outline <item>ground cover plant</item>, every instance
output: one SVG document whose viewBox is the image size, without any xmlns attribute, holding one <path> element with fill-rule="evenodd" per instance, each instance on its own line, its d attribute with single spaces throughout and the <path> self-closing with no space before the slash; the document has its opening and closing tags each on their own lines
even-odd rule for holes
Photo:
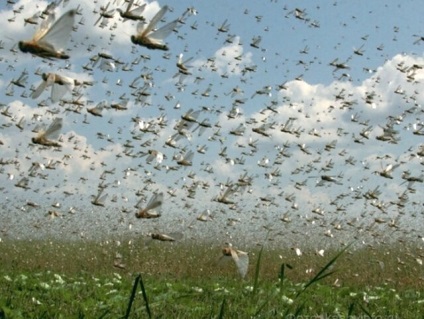
<svg viewBox="0 0 424 319">
<path fill-rule="evenodd" d="M 182 243 L 178 244 L 153 242 L 146 246 L 143 242 L 124 243 L 116 241 L 94 242 L 14 241 L 1 242 L 0 299 L 0 318 L 133 318 L 150 316 L 154 318 L 280 318 L 299 316 L 333 316 L 337 318 L 346 318 L 355 316 L 397 318 L 415 318 L 421 315 L 424 304 L 423 277 L 419 247 L 400 245 L 355 248 L 354 245 L 326 251 L 323 257 L 313 251 L 298 256 L 290 249 L 280 249 L 264 246 L 251 249 L 249 272 L 245 280 L 239 278 L 234 264 L 218 264 L 220 249 L 218 245 Z M 117 254 L 122 262 L 118 267 L 116 263 Z"/>
</svg>

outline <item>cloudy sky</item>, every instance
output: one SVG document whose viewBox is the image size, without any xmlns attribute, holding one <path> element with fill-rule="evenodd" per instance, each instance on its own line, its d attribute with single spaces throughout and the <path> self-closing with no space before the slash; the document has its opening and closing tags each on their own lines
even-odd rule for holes
<svg viewBox="0 0 424 319">
<path fill-rule="evenodd" d="M 72 32 L 64 50 L 71 57 L 66 60 L 48 60 L 20 51 L 17 42 L 30 40 L 43 20 L 40 16 L 49 1 L 10 0 L 0 4 L 1 51 L 0 80 L 1 202 L 3 207 L 0 221 L 2 237 L 33 237 L 49 235 L 92 237 L 126 232 L 145 235 L 152 231 L 184 233 L 186 238 L 208 237 L 244 240 L 252 236 L 260 240 L 270 228 L 273 237 L 291 242 L 314 235 L 325 241 L 340 242 L 355 237 L 368 241 L 400 236 L 417 239 L 423 231 L 423 127 L 424 30 L 420 1 L 358 1 L 354 2 L 300 1 L 294 3 L 279 1 L 148 2 L 142 14 L 146 25 L 164 5 L 170 6 L 156 29 L 180 18 L 176 28 L 165 40 L 169 51 L 153 50 L 131 43 L 131 36 L 137 34 L 137 21 L 122 20 L 117 9 L 126 10 L 129 3 L 122 1 L 64 1 L 53 10 L 57 19 L 70 9 L 78 9 Z M 55 100 L 51 92 L 59 87 L 49 87 L 37 98 L 30 97 L 42 81 L 42 73 L 53 73 L 83 82 Z M 147 220 L 135 218 L 136 206 L 144 207 L 153 195 L 164 192 L 161 218 Z M 56 140 L 60 147 L 45 147 L 31 142 L 58 117 L 64 122 Z M 98 193 L 106 196 L 103 207 L 91 204 Z M 188 72 L 183 74 L 176 65 L 180 54 Z M 182 165 L 180 159 L 194 153 L 189 167 Z M 95 116 L 87 111 L 102 104 L 101 116 Z M 196 219 L 207 210 L 210 214 L 207 223 Z M 101 19 L 100 14 L 108 11 L 114 18 Z M 196 121 L 181 120 L 192 112 Z M 126 107 L 122 111 L 111 107 L 118 103 Z M 131 10 L 145 3 L 135 0 Z M 163 158 L 150 156 L 154 152 L 162 154 Z M 31 17 L 37 24 L 24 22 Z"/>
</svg>

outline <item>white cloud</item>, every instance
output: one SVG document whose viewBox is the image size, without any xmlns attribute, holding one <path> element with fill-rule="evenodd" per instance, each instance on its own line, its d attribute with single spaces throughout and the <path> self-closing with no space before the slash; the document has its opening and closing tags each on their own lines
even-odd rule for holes
<svg viewBox="0 0 424 319">
<path fill-rule="evenodd" d="M 208 60 L 204 59 L 197 59 L 192 63 L 193 67 L 205 69 L 210 71 L 215 72 L 220 75 L 235 76 L 239 76 L 243 68 L 252 64 L 252 53 L 250 52 L 244 53 L 244 48 L 239 44 L 240 37 L 236 36 L 232 43 L 227 44 L 216 50 L 212 58 Z"/>
</svg>

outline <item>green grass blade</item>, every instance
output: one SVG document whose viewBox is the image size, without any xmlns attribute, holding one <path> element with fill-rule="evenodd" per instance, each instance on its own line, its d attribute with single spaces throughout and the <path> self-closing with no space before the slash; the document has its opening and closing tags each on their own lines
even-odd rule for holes
<svg viewBox="0 0 424 319">
<path fill-rule="evenodd" d="M 218 317 L 218 319 L 220 319 L 224 318 L 225 306 L 225 297 L 224 297 L 222 302 L 221 304 L 220 311 Z"/>
<path fill-rule="evenodd" d="M 348 319 L 352 317 L 353 312 L 355 304 L 356 303 L 352 302 L 349 307 L 348 310 L 348 312 L 346 318 Z"/>
<path fill-rule="evenodd" d="M 297 293 L 296 298 L 304 292 L 308 287 L 334 273 L 335 272 L 331 272 L 326 274 L 325 273 L 336 261 L 348 248 L 352 244 L 349 244 L 332 258 L 312 279 L 304 286 L 302 290 Z"/>
<path fill-rule="evenodd" d="M 371 319 L 373 318 L 372 316 L 367 309 L 366 310 L 362 304 L 359 304 L 359 305 L 361 309 L 367 316 L 368 317 Z"/>
<path fill-rule="evenodd" d="M 122 318 L 128 319 L 131 311 L 132 305 L 134 301 L 136 294 L 137 287 L 141 277 L 141 274 L 139 274 L 136 278 L 134 282 L 134 283 L 131 294 L 130 296 L 128 305 L 126 313 L 124 317 Z"/>
<path fill-rule="evenodd" d="M 303 303 L 297 307 L 295 312 L 291 318 L 296 318 L 300 317 L 300 316 L 303 311 L 305 307 L 305 303 Z"/>
<path fill-rule="evenodd" d="M 252 294 L 255 295 L 257 291 L 259 282 L 259 275 L 261 262 L 262 256 L 263 251 L 264 247 L 269 235 L 269 231 L 268 231 L 264 241 L 264 243 L 261 247 L 260 251 L 258 255 L 255 272 L 253 289 Z"/>
<path fill-rule="evenodd" d="M 285 277 L 285 268 L 287 267 L 289 269 L 293 269 L 293 267 L 291 265 L 284 263 L 281 266 L 279 275 L 280 283 L 280 292 L 284 291 L 283 290 L 284 283 Z"/>
<path fill-rule="evenodd" d="M 325 274 L 322 274 L 318 279 L 317 277 L 317 281 L 320 280 L 321 280 L 333 274 L 334 273 L 336 272 L 334 271 L 332 271 Z"/>
<path fill-rule="evenodd" d="M 259 276 L 261 260 L 264 247 L 263 244 L 259 252 L 257 261 L 256 265 L 254 281 L 253 290 L 253 295 L 255 295 L 257 291 L 259 282 Z"/>
<path fill-rule="evenodd" d="M 139 283 L 140 282 L 141 289 L 144 301 L 145 301 L 145 305 L 147 313 L 149 318 L 153 318 L 152 317 L 151 313 L 147 296 L 146 292 L 141 275 L 140 273 L 139 277 L 140 277 Z"/>
<path fill-rule="evenodd" d="M 270 300 L 269 295 L 268 298 L 267 297 L 258 308 L 254 315 L 253 314 L 253 318 L 256 318 L 268 303 Z"/>
<path fill-rule="evenodd" d="M 105 316 L 111 311 L 107 310 L 98 318 L 100 319 L 105 318 Z"/>
</svg>

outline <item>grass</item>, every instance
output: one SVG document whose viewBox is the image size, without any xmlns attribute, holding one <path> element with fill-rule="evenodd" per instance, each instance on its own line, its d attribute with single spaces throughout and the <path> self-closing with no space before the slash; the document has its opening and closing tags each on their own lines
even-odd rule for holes
<svg viewBox="0 0 424 319">
<path fill-rule="evenodd" d="M 144 243 L 123 241 L 119 245 L 115 242 L 4 241 L 0 245 L 0 318 L 170 318 L 277 318 L 324 315 L 339 318 L 359 317 L 412 318 L 420 317 L 424 304 L 423 270 L 417 259 L 421 251 L 419 246 L 389 246 L 354 248 L 353 246 L 326 252 L 324 258 L 308 251 L 298 258 L 290 249 L 284 250 L 262 246 L 251 250 L 249 274 L 244 281 L 239 278 L 235 265 L 231 264 L 219 265 L 220 247 L 207 245 L 184 243 L 176 244 L 153 242 L 145 248 Z M 121 254 L 125 269 L 115 268 L 113 264 L 117 253 Z"/>
</svg>

